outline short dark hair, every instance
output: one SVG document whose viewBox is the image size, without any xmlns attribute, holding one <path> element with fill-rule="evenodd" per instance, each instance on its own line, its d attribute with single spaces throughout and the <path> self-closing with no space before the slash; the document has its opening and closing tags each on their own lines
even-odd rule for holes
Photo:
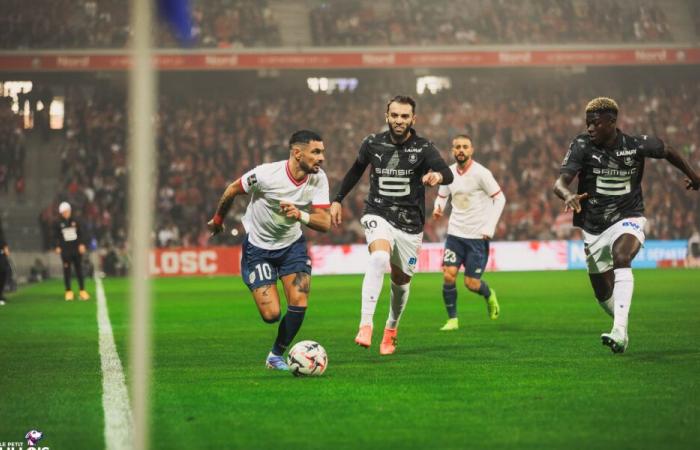
<svg viewBox="0 0 700 450">
<path fill-rule="evenodd" d="M 470 142 L 474 142 L 473 141 L 470 135 L 466 134 L 457 134 L 451 139 L 453 140 L 461 138 L 470 140 Z"/>
<path fill-rule="evenodd" d="M 321 136 L 317 133 L 313 131 L 309 130 L 298 130 L 292 134 L 289 140 L 289 149 L 291 149 L 294 144 L 307 144 L 313 141 L 317 141 L 321 142 L 323 140 Z"/>
<path fill-rule="evenodd" d="M 397 95 L 391 99 L 387 104 L 386 112 L 387 111 L 388 113 L 390 104 L 395 102 L 398 103 L 403 104 L 407 104 L 411 105 L 412 109 L 412 113 L 414 113 L 415 115 L 416 104 L 415 100 L 409 96 L 399 95 Z"/>
</svg>

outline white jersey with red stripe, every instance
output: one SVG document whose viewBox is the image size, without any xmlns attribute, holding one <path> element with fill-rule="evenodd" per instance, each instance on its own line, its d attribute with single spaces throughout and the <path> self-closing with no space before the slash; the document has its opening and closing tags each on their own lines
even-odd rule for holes
<svg viewBox="0 0 700 450">
<path fill-rule="evenodd" d="M 452 210 L 447 231 L 449 235 L 470 239 L 481 239 L 485 236 L 492 237 L 495 232 L 495 228 L 505 204 L 505 198 L 500 187 L 489 170 L 472 159 L 462 171 L 455 162 L 450 167 L 454 175 L 454 181 L 448 185 L 440 185 L 434 207 L 440 206 L 444 212 L 449 195 L 451 197 Z"/>
<path fill-rule="evenodd" d="M 311 213 L 311 207 L 320 208 L 329 208 L 329 183 L 325 173 L 322 169 L 317 173 L 308 175 L 301 180 L 294 180 L 288 166 L 288 160 L 260 165 L 241 176 L 241 183 L 243 190 L 251 195 L 250 201 L 242 221 L 248 235 L 249 242 L 257 247 L 269 250 L 278 250 L 289 246 L 302 236 L 300 221 L 288 218 L 281 211 L 280 202 L 285 200 L 294 203 L 299 210 Z"/>
</svg>

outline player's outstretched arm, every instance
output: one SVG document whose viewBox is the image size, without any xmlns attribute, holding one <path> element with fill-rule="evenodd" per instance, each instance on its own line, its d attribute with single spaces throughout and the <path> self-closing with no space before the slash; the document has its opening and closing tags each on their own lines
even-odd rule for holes
<svg viewBox="0 0 700 450">
<path fill-rule="evenodd" d="M 336 195 L 331 205 L 330 215 L 333 226 L 339 226 L 342 221 L 342 211 L 341 202 L 354 187 L 362 176 L 368 164 L 367 162 L 363 162 L 358 156 L 358 158 L 348 171 L 341 182 L 341 186 Z"/>
<path fill-rule="evenodd" d="M 698 190 L 700 187 L 700 178 L 687 161 L 671 146 L 666 146 L 666 160 L 684 173 L 687 177 L 684 181 L 688 190 Z"/>
<path fill-rule="evenodd" d="M 226 215 L 230 209 L 234 200 L 237 195 L 245 194 L 240 178 L 233 182 L 227 187 L 219 201 L 216 212 L 213 218 L 207 223 L 207 227 L 213 237 L 224 230 L 223 221 Z"/>
<path fill-rule="evenodd" d="M 331 223 L 331 217 L 327 208 L 317 208 L 313 207 L 311 213 L 299 210 L 292 202 L 284 201 L 280 201 L 280 208 L 286 217 L 295 219 L 311 228 L 311 229 L 322 232 L 326 232 L 330 229 Z"/>
<path fill-rule="evenodd" d="M 573 210 L 577 213 L 581 211 L 581 201 L 587 198 L 589 194 L 585 193 L 579 195 L 572 192 L 567 188 L 573 180 L 575 174 L 571 173 L 563 173 L 556 181 L 553 190 L 558 197 L 564 201 L 565 207 L 565 211 Z"/>
</svg>

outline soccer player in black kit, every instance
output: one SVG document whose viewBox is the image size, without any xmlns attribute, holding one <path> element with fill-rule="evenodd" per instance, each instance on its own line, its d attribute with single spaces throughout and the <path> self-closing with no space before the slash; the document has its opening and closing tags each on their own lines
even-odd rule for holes
<svg viewBox="0 0 700 450">
<path fill-rule="evenodd" d="M 5 239 L 2 223 L 0 221 L 0 306 L 4 306 L 6 303 L 6 299 L 3 294 L 6 281 L 10 272 L 9 255 L 9 247 L 7 242 Z"/>
<path fill-rule="evenodd" d="M 439 184 L 450 184 L 453 180 L 453 174 L 433 144 L 424 138 L 417 135 L 413 127 L 415 123 L 415 100 L 406 96 L 396 96 L 388 103 L 385 118 L 389 131 L 369 135 L 362 142 L 357 159 L 347 173 L 331 206 L 331 221 L 337 227 L 342 221 L 342 201 L 360 179 L 366 168 L 370 166 L 370 187 L 361 222 L 364 227 L 370 254 L 362 286 L 362 303 L 360 327 L 354 342 L 366 348 L 371 346 L 373 317 L 382 287 L 386 266 L 391 266 L 391 287 L 389 315 L 380 347 L 380 354 L 386 355 L 394 353 L 396 346 L 397 326 L 408 299 L 410 282 L 418 260 L 418 252 L 421 246 L 425 216 L 425 186 L 435 186 Z"/>
<path fill-rule="evenodd" d="M 89 300 L 90 297 L 84 287 L 84 280 L 82 268 L 82 256 L 86 251 L 86 247 L 84 243 L 84 237 L 79 222 L 73 218 L 70 204 L 66 202 L 62 202 L 59 206 L 59 211 L 61 218 L 56 225 L 55 232 L 56 247 L 55 251 L 61 256 L 63 268 L 65 291 L 65 301 L 72 301 L 74 298 L 74 294 L 71 288 L 71 266 L 75 267 L 76 276 L 79 284 L 79 296 L 80 300 Z"/>
<path fill-rule="evenodd" d="M 573 209 L 574 213 L 574 225 L 583 229 L 584 243 L 590 281 L 599 304 L 614 320 L 612 331 L 601 335 L 602 343 L 610 348 L 615 353 L 623 353 L 628 347 L 628 317 L 634 285 L 631 263 L 645 241 L 644 228 L 646 222 L 641 185 L 645 158 L 665 159 L 687 176 L 685 182 L 687 189 L 699 190 L 700 178 L 685 160 L 673 149 L 656 137 L 644 135 L 634 136 L 625 134 L 616 127 L 618 105 L 613 99 L 600 97 L 590 101 L 586 108 L 587 134 L 578 135 L 571 144 L 560 169 L 560 175 L 554 186 L 554 193 L 565 202 L 565 210 Z M 576 194 L 567 188 L 578 175 L 578 189 Z"/>
</svg>

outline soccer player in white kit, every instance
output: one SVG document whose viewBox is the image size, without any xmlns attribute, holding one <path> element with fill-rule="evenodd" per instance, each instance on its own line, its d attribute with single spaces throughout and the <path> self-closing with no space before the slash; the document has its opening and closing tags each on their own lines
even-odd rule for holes
<svg viewBox="0 0 700 450">
<path fill-rule="evenodd" d="M 301 226 L 303 224 L 317 231 L 326 232 L 330 229 L 329 200 L 329 186 L 326 174 L 321 168 L 325 151 L 321 136 L 312 131 L 301 130 L 294 133 L 289 140 L 290 159 L 258 166 L 230 184 L 220 199 L 216 213 L 207 225 L 213 236 L 223 230 L 223 220 L 237 195 L 249 194 L 251 198 L 242 221 L 247 234 L 242 245 L 241 271 L 243 281 L 250 289 L 264 323 L 280 322 L 276 338 L 266 360 L 266 367 L 279 370 L 288 370 L 283 355 L 301 327 L 307 306 L 310 289 L 311 264 Z M 280 321 L 280 301 L 276 286 L 279 277 L 282 281 L 287 302 L 287 312 Z"/>
<path fill-rule="evenodd" d="M 505 197 L 500 187 L 489 170 L 472 159 L 474 150 L 471 138 L 467 135 L 457 135 L 452 142 L 452 152 L 456 162 L 449 167 L 455 176 L 452 184 L 440 186 L 434 205 L 433 218 L 438 219 L 443 216 L 449 195 L 451 197 L 452 211 L 450 216 L 443 260 L 443 298 L 448 315 L 448 320 L 441 331 L 458 330 L 456 277 L 462 264 L 465 269 L 464 283 L 469 290 L 483 296 L 486 301 L 489 317 L 494 320 L 498 318 L 500 310 L 495 291 L 481 278 L 485 270 L 489 254 L 489 241 L 494 235 L 496 226 L 505 205 Z"/>
</svg>

